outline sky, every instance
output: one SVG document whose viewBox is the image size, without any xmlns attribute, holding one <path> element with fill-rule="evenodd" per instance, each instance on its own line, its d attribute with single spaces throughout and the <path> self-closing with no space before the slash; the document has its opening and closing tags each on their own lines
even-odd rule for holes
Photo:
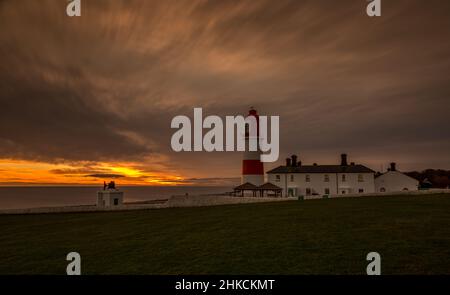
<svg viewBox="0 0 450 295">
<path fill-rule="evenodd" d="M 105 180 L 115 179 L 121 184 L 158 185 L 219 185 L 235 183 L 240 177 L 242 153 L 236 152 L 194 152 L 176 153 L 171 150 L 170 139 L 175 130 L 170 128 L 171 119 L 178 115 L 193 116 L 193 107 L 201 107 L 206 115 L 245 115 L 253 106 L 261 115 L 280 115 L 280 157 L 278 162 L 265 165 L 267 169 L 283 164 L 288 155 L 297 154 L 304 164 L 337 164 L 341 153 L 348 153 L 349 161 L 363 164 L 377 171 L 385 170 L 390 162 L 397 162 L 398 170 L 409 171 L 430 168 L 450 169 L 450 1 L 414 0 L 382 1 L 382 16 L 371 18 L 366 15 L 367 1 L 287 0 L 232 1 L 228 0 L 104 1 L 98 0 L 82 1 L 82 17 L 67 17 L 66 12 L 67 1 L 50 1 L 0 0 L 0 185 L 55 184 L 101 184 Z"/>
</svg>

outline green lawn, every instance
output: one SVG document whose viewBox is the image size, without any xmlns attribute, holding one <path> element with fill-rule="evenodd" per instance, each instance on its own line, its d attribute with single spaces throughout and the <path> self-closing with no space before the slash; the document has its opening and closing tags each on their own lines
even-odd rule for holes
<svg viewBox="0 0 450 295">
<path fill-rule="evenodd" d="M 68 252 L 75 251 L 82 255 L 82 274 L 365 274 L 367 253 L 373 251 L 380 252 L 382 259 L 382 274 L 450 274 L 450 194 L 418 197 L 380 197 L 344 199 L 334 199 L 194 208 L 185 208 L 102 213 L 58 214 L 9 216 L 0 216 L 0 274 L 64 274 L 67 263 L 64 258 Z"/>
</svg>

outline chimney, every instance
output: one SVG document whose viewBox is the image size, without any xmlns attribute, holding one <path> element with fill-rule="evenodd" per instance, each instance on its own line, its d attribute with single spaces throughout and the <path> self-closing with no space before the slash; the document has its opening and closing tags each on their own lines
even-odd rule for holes
<svg viewBox="0 0 450 295">
<path fill-rule="evenodd" d="M 286 158 L 286 166 L 289 167 L 291 166 L 291 159 L 290 158 Z"/>
<path fill-rule="evenodd" d="M 297 162 L 297 166 L 299 167 L 302 166 L 302 163 L 299 159 Z"/>
<path fill-rule="evenodd" d="M 390 163 L 390 171 L 396 171 L 396 164 L 397 163 L 394 162 Z"/>
<path fill-rule="evenodd" d="M 341 166 L 348 166 L 347 159 L 347 154 L 341 154 Z"/>
<path fill-rule="evenodd" d="M 355 165 L 355 162 L 351 162 L 350 165 L 353 166 Z"/>
<path fill-rule="evenodd" d="M 292 161 L 291 162 L 293 167 L 296 167 L 297 165 L 297 156 L 296 155 L 292 155 L 291 157 Z"/>
</svg>

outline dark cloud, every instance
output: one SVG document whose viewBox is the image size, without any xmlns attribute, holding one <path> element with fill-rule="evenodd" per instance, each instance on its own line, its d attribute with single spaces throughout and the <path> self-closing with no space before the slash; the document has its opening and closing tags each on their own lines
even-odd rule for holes
<svg viewBox="0 0 450 295">
<path fill-rule="evenodd" d="M 170 119 L 179 114 L 192 115 L 192 107 L 203 107 L 206 113 L 224 115 L 244 113 L 252 104 L 263 113 L 281 115 L 281 157 L 296 152 L 309 162 L 336 162 L 339 153 L 347 152 L 359 161 L 377 167 L 382 163 L 396 160 L 408 169 L 419 169 L 431 166 L 450 169 L 450 135 L 448 109 L 450 101 L 450 3 L 446 1 L 384 1 L 382 18 L 370 18 L 365 15 L 366 1 L 353 0 L 345 1 L 312 0 L 306 1 L 84 1 L 81 18 L 68 18 L 65 14 L 65 1 L 0 1 L 0 154 L 2 158 L 27 159 L 49 162 L 108 161 L 128 161 L 138 163 L 148 171 L 169 169 L 200 178 L 211 175 L 210 167 L 216 167 L 214 176 L 230 177 L 239 174 L 239 153 L 179 154 L 170 151 Z"/>
<path fill-rule="evenodd" d="M 93 174 L 89 175 L 86 175 L 86 177 L 103 178 L 107 179 L 114 178 L 121 178 L 125 177 L 124 175 L 116 174 Z"/>
</svg>

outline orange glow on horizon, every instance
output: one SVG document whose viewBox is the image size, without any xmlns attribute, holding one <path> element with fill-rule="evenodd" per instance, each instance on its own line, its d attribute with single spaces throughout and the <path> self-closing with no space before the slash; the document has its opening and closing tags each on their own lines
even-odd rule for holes
<svg viewBox="0 0 450 295">
<path fill-rule="evenodd" d="M 38 162 L 22 160 L 10 160 L 2 159 L 0 162 L 0 185 L 97 185 L 101 184 L 105 181 L 113 180 L 120 185 L 169 185 L 190 184 L 185 182 L 183 177 L 160 172 L 148 171 L 138 168 L 135 163 L 99 163 L 82 165 L 84 163 L 76 164 L 58 164 Z"/>
</svg>

